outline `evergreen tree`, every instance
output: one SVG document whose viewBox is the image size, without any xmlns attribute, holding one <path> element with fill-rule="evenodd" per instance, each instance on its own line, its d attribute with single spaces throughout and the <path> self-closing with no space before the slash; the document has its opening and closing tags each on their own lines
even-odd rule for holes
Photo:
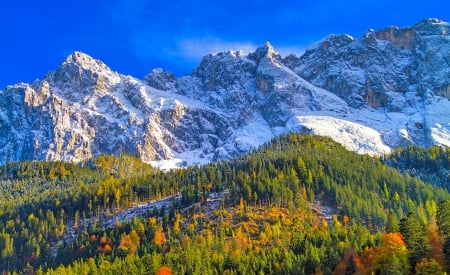
<svg viewBox="0 0 450 275">
<path fill-rule="evenodd" d="M 400 232 L 399 231 L 399 222 L 396 214 L 391 210 L 389 213 L 387 222 L 386 227 L 386 233 Z"/>
<path fill-rule="evenodd" d="M 444 254 L 446 265 L 445 270 L 446 268 L 446 272 L 450 274 L 450 200 L 447 200 L 440 203 L 437 212 L 437 221 L 439 233 L 441 234 L 444 239 L 444 244 L 443 242 L 442 250 Z"/>
<path fill-rule="evenodd" d="M 419 261 L 423 258 L 427 257 L 428 253 L 429 253 L 431 248 L 426 236 L 425 232 L 424 227 L 420 222 L 414 215 L 415 214 L 411 213 L 404 218 L 400 221 L 400 233 L 403 235 L 406 246 L 409 252 L 409 261 L 411 268 L 414 268 Z"/>
<path fill-rule="evenodd" d="M 444 201 L 439 204 L 436 217 L 439 231 L 440 234 L 445 238 L 450 236 L 450 200 L 445 200 L 447 201 Z"/>
</svg>

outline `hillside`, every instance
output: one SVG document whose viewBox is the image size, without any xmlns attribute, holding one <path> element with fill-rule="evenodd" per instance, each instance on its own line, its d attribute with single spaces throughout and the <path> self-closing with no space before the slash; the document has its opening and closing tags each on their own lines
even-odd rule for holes
<svg viewBox="0 0 450 275">
<path fill-rule="evenodd" d="M 105 272 L 135 274 L 152 273 L 161 268 L 172 270 L 173 274 L 212 273 L 251 274 L 262 272 L 269 274 L 310 274 L 318 272 L 329 273 L 350 268 L 366 272 L 394 267 L 396 263 L 379 257 L 386 248 L 401 261 L 405 261 L 402 270 L 408 272 L 425 265 L 421 258 L 429 258 L 431 265 L 436 262 L 444 267 L 446 254 L 441 251 L 447 234 L 444 228 L 450 220 L 448 204 L 440 202 L 450 199 L 448 191 L 438 188 L 385 166 L 378 159 L 353 153 L 328 138 L 294 134 L 290 134 L 275 139 L 249 155 L 234 160 L 165 172 L 153 169 L 130 156 L 103 156 L 77 165 L 60 162 L 27 162 L 6 164 L 0 168 L 2 212 L 0 216 L 0 270 L 77 274 L 88 272 Z M 406 237 L 402 240 L 397 238 L 401 232 Z M 418 249 L 413 242 L 418 243 L 424 249 Z"/>
<path fill-rule="evenodd" d="M 419 178 L 436 186 L 450 190 L 450 152 L 448 147 L 433 146 L 428 148 L 424 148 L 416 146 L 411 146 L 403 148 L 399 148 L 396 150 L 384 160 L 385 163 L 395 168 L 401 172 Z"/>
</svg>

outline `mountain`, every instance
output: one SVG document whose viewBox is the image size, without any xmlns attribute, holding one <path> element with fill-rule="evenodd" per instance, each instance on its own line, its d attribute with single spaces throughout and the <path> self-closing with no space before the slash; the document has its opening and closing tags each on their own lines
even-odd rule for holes
<svg viewBox="0 0 450 275">
<path fill-rule="evenodd" d="M 0 163 L 24 160 L 49 160 L 80 161 L 102 154 L 128 153 L 161 167 L 189 165 L 231 158 L 248 152 L 284 132 L 299 131 L 332 137 L 348 149 L 364 154 L 378 155 L 390 152 L 392 148 L 410 144 L 422 146 L 437 145 L 450 145 L 450 101 L 450 39 L 448 35 L 450 24 L 436 19 L 426 19 L 411 27 L 403 28 L 391 27 L 377 31 L 369 30 L 362 38 L 354 38 L 348 35 L 330 35 L 311 47 L 301 56 L 290 55 L 284 58 L 268 42 L 251 53 L 232 51 L 208 54 L 191 74 L 179 78 L 161 69 L 154 69 L 142 80 L 115 72 L 102 62 L 80 52 L 73 53 L 54 71 L 31 84 L 8 85 L 0 94 Z"/>
</svg>

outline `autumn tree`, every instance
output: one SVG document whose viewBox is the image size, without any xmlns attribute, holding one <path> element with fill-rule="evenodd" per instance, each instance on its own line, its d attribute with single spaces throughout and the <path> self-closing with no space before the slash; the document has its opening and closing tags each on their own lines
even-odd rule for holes
<svg viewBox="0 0 450 275">
<path fill-rule="evenodd" d="M 171 269 L 166 265 L 164 265 L 160 267 L 157 272 L 157 275 L 171 275 L 173 274 Z"/>
<path fill-rule="evenodd" d="M 176 235 L 180 234 L 181 226 L 181 224 L 182 218 L 180 213 L 176 213 L 174 222 L 173 227 L 173 231 L 175 235 Z"/>
<path fill-rule="evenodd" d="M 335 268 L 333 272 L 334 275 L 347 274 L 362 274 L 364 266 L 363 268 L 360 257 L 353 249 L 349 248 L 344 251 L 344 256 L 342 260 Z"/>
<path fill-rule="evenodd" d="M 443 246 L 442 248 L 443 241 L 443 237 L 438 233 L 438 229 L 436 220 L 434 217 L 430 222 L 427 229 L 427 238 L 430 244 L 431 250 L 430 249 L 430 254 L 431 258 L 435 259 L 442 267 L 445 267 L 445 256 L 443 252 Z"/>
<path fill-rule="evenodd" d="M 441 266 L 440 265 L 435 259 L 432 259 L 422 258 L 420 262 L 417 263 L 415 270 L 415 274 L 418 275 L 443 275 L 444 273 Z"/>
<path fill-rule="evenodd" d="M 407 274 L 409 270 L 408 255 L 407 248 L 403 240 L 403 236 L 399 233 L 389 233 L 385 234 L 381 243 L 375 250 L 375 257 L 372 270 L 377 274 L 384 274 L 388 275 L 395 274 Z"/>
<path fill-rule="evenodd" d="M 140 238 L 138 234 L 134 229 L 130 233 L 122 237 L 121 242 L 120 240 L 119 250 L 128 255 L 134 255 L 136 252 L 140 244 Z"/>
<path fill-rule="evenodd" d="M 164 242 L 165 242 L 165 238 L 164 234 L 163 229 L 164 228 L 160 227 L 155 231 L 153 238 L 153 244 L 157 245 L 158 246 L 163 246 Z"/>
</svg>

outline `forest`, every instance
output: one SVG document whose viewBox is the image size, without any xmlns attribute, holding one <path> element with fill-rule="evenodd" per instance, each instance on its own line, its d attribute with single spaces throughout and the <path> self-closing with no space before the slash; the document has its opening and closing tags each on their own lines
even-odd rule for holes
<svg viewBox="0 0 450 275">
<path fill-rule="evenodd" d="M 402 172 L 419 178 L 424 181 L 431 183 L 436 186 L 445 188 L 450 192 L 450 148 L 445 148 L 438 146 L 433 146 L 429 148 L 425 148 L 417 146 L 410 146 L 405 148 L 399 148 L 392 153 L 389 157 L 384 160 L 386 164 L 395 168 Z"/>
<path fill-rule="evenodd" d="M 97 157 L 82 163 L 47 162 L 31 161 L 4 164 L 0 169 L 0 272 L 15 274 L 340 274 L 442 274 L 450 272 L 450 199 L 448 178 L 449 152 L 441 148 L 404 148 L 380 159 L 347 151 L 339 144 L 328 138 L 303 134 L 288 134 L 275 139 L 248 155 L 232 160 L 168 171 L 157 170 L 129 155 Z"/>
</svg>

